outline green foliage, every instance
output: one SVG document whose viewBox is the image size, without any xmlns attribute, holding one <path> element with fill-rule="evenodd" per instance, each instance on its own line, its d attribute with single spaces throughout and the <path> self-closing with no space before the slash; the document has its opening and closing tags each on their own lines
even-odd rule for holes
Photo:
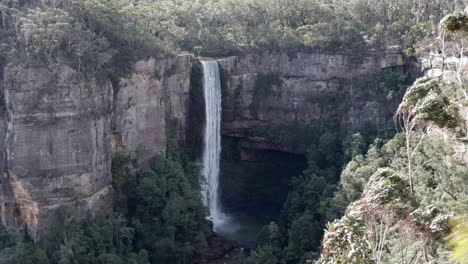
<svg viewBox="0 0 468 264">
<path fill-rule="evenodd" d="M 411 220 L 415 227 L 415 228 L 424 233 L 428 236 L 437 236 L 435 235 L 446 233 L 450 228 L 449 224 L 449 220 L 451 216 L 450 214 L 441 214 L 440 210 L 433 205 L 429 205 L 425 207 L 418 208 L 410 214 Z"/>
<path fill-rule="evenodd" d="M 378 104 L 399 103 L 400 98 L 402 98 L 407 88 L 412 82 L 408 75 L 405 74 L 402 69 L 398 68 L 387 68 L 371 76 L 366 76 L 366 78 L 357 78 L 352 81 L 353 86 L 359 87 L 363 94 L 366 98 L 370 98 L 369 102 Z M 396 109 L 397 105 L 394 106 Z"/>
<path fill-rule="evenodd" d="M 379 141 L 373 144 L 365 156 L 357 155 L 348 164 L 342 172 L 339 186 L 333 197 L 329 202 L 330 206 L 327 212 L 328 219 L 340 217 L 339 208 L 343 208 L 353 201 L 359 199 L 360 207 L 359 211 L 363 218 L 367 231 L 368 242 L 372 245 L 374 258 L 378 257 L 386 263 L 393 263 L 414 258 L 422 260 L 433 261 L 442 263 L 447 260 L 447 252 L 440 240 L 448 231 L 448 221 L 451 215 L 465 212 L 468 193 L 465 188 L 457 186 L 465 186 L 468 182 L 466 171 L 466 165 L 458 159 L 453 149 L 440 137 L 436 135 L 427 135 L 420 143 L 420 147 L 415 150 L 413 158 L 418 168 L 416 172 L 415 195 L 410 195 L 406 178 L 407 167 L 404 136 L 398 133 L 394 138 L 383 144 Z M 369 248 L 356 240 L 355 246 L 361 250 Z M 348 217 L 348 211 L 356 206 L 350 205 L 341 221 Z M 334 251 L 338 250 L 333 243 L 329 243 Z M 348 223 L 348 229 L 354 227 L 353 223 Z M 424 255 L 416 254 L 422 250 Z M 383 245 L 381 252 L 378 245 Z M 411 138 L 415 141 L 419 136 Z M 329 233 L 335 230 L 329 228 Z"/>
<path fill-rule="evenodd" d="M 328 203 L 329 205 L 327 212 L 327 220 L 332 221 L 333 219 L 341 217 L 343 212 L 347 205 L 356 200 L 360 196 L 367 181 L 370 177 L 377 169 L 385 164 L 385 160 L 381 157 L 382 145 L 381 140 L 376 140 L 369 148 L 367 155 L 357 155 L 347 164 L 341 173 L 340 180 L 338 188 L 333 197 Z"/>
<path fill-rule="evenodd" d="M 316 257 L 316 253 L 318 245 L 318 238 L 322 235 L 323 231 L 321 227 L 322 225 L 317 219 L 316 215 L 311 212 L 306 212 L 306 213 L 293 220 L 290 227 L 288 231 L 288 243 L 284 251 L 284 261 L 287 263 L 306 263 L 314 257 Z"/>
<path fill-rule="evenodd" d="M 159 0 L 129 1 L 125 0 L 43 1 L 40 7 L 30 8 L 28 1 L 0 0 L 0 56 L 2 65 L 18 62 L 38 63 L 50 65 L 67 64 L 80 71 L 98 74 L 104 69 L 115 74 L 125 73 L 129 63 L 137 59 L 167 52 L 192 51 L 204 55 L 223 55 L 263 49 L 295 50 L 307 48 L 336 51 L 382 49 L 391 44 L 399 44 L 407 48 L 423 37 L 433 36 L 432 29 L 442 15 L 464 5 L 459 1 L 450 1 L 284 0 L 215 0 Z M 441 230 L 447 213 L 464 211 L 468 203 L 466 167 L 455 159 L 453 151 L 438 138 L 428 138 L 415 153 L 415 163 L 419 164 L 415 192 L 416 206 L 408 199 L 404 183 L 406 164 L 402 135 L 398 135 L 387 143 L 376 141 L 365 155 L 366 148 L 381 131 L 364 131 L 360 134 L 346 136 L 340 129 L 341 116 L 348 101 L 343 94 L 337 93 L 317 97 L 322 103 L 333 103 L 342 99 L 341 109 L 333 109 L 328 122 L 314 126 L 291 124 L 281 127 L 271 127 L 260 132 L 274 142 L 289 146 L 294 150 L 310 148 L 308 156 L 309 168 L 294 180 L 279 223 L 267 226 L 260 234 L 251 257 L 246 259 L 247 263 L 304 263 L 312 260 L 316 254 L 324 222 L 342 216 L 345 207 L 365 190 L 366 198 L 378 209 L 409 213 L 413 225 L 420 230 Z M 204 254 L 209 230 L 204 219 L 206 212 L 200 201 L 198 187 L 200 165 L 189 161 L 174 140 L 169 140 L 167 155 L 154 157 L 149 168 L 137 171 L 127 157 L 119 156 L 113 160 L 112 171 L 116 198 L 115 215 L 73 226 L 66 219 L 58 223 L 56 231 L 37 245 L 4 228 L 0 229 L 0 263 L 182 263 L 188 263 L 192 257 Z M 409 89 L 402 110 L 416 111 L 421 121 L 430 121 L 442 127 L 455 128 L 457 124 L 456 109 L 450 103 L 445 89 L 431 80 L 421 80 Z M 365 263 L 369 260 L 369 249 L 363 230 L 363 220 L 348 210 L 344 218 L 329 225 L 328 242 L 344 243 L 347 250 L 327 251 L 332 262 Z M 376 98 L 363 107 L 369 112 L 393 98 L 401 96 L 407 78 L 397 71 L 387 70 L 380 75 L 352 84 L 366 87 L 364 96 Z M 252 115 L 257 114 L 262 105 L 282 85 L 278 74 L 258 74 L 251 106 Z M 201 67 L 195 63 L 191 78 L 191 97 L 197 101 L 195 109 L 201 110 Z M 448 31 L 466 31 L 466 15 L 451 15 L 442 23 Z M 397 245 L 404 245 L 402 241 L 388 245 L 388 252 L 397 252 Z M 338 178 L 344 161 L 350 159 L 349 163 Z M 382 173 L 381 167 L 388 167 L 393 173 Z M 225 88 L 225 73 L 221 68 L 222 82 Z M 242 91 L 241 85 L 236 91 L 236 98 Z M 351 237 L 356 244 L 344 239 Z"/>
<path fill-rule="evenodd" d="M 176 143 L 169 140 L 166 157 L 157 155 L 152 159 L 150 166 L 151 168 L 132 173 L 127 169 L 129 159 L 120 158 L 113 163 L 121 168 L 115 168 L 116 172 L 123 171 L 123 184 L 120 183 L 122 179 L 118 174 L 118 181 L 114 183 L 117 197 L 122 197 L 121 202 L 116 204 L 117 208 L 126 214 L 127 219 L 132 219 L 132 225 L 135 230 L 135 245 L 137 249 L 144 249 L 148 251 L 152 263 L 185 263 L 195 256 L 203 255 L 206 249 L 209 232 L 208 226 L 204 219 L 206 215 L 206 210 L 202 204 L 198 186 L 198 176 L 200 167 L 188 162 L 184 168 L 184 156 L 178 148 Z"/>
<path fill-rule="evenodd" d="M 199 189 L 199 181 L 200 165 L 188 161 L 174 140 L 168 139 L 167 156 L 156 155 L 151 162 L 151 168 L 135 171 L 129 158 L 125 156 L 115 156 L 112 162 L 113 185 L 116 198 L 113 215 L 99 215 L 93 218 L 89 217 L 79 223 L 69 217 L 70 213 L 63 209 L 58 210 L 52 230 L 36 244 L 13 231 L 0 225 L 0 263 L 10 264 L 17 263 L 21 264 L 78 263 L 88 264 L 119 263 L 143 264 L 156 263 L 189 263 L 193 257 L 201 257 L 205 254 L 210 231 L 205 218 L 207 212 L 201 201 Z"/>
<path fill-rule="evenodd" d="M 322 152 L 324 155 L 334 153 L 335 149 L 330 144 L 335 140 L 329 141 L 325 135 L 322 140 L 323 144 L 320 149 L 315 149 L 313 146 L 308 154 L 308 168 L 299 176 L 293 178 L 292 183 L 291 190 L 283 207 L 279 223 L 279 228 L 284 238 L 278 243 L 282 249 L 281 253 L 276 253 L 272 263 L 305 263 L 318 257 L 317 253 L 323 231 L 322 227 L 325 223 L 326 202 L 328 197 L 331 197 L 335 188 L 334 183 L 336 179 L 337 168 L 332 166 L 341 162 L 334 159 L 335 155 L 329 155 L 330 161 L 328 158 L 322 159 Z M 247 263 L 258 263 L 255 262 L 259 255 L 269 248 L 261 232 L 260 234 L 251 257 L 247 258 Z M 320 166 L 315 162 L 320 162 Z"/>
<path fill-rule="evenodd" d="M 327 264 L 341 263 L 346 264 L 354 264 L 363 263 L 370 264 L 375 263 L 372 254 L 372 248 L 368 238 L 367 229 L 361 213 L 361 205 L 358 203 L 352 203 L 349 207 L 348 211 L 344 217 L 329 224 L 325 233 L 322 244 L 321 261 L 320 263 Z"/>
<path fill-rule="evenodd" d="M 149 16 L 154 13 L 155 8 L 145 1 L 138 5 L 128 1 L 122 0 L 109 1 L 99 0 L 86 0 L 84 1 L 75 1 L 71 6 L 65 5 L 65 9 L 70 9 L 71 13 L 85 24 L 87 28 L 98 35 L 102 36 L 110 42 L 113 48 L 117 51 L 117 55 L 113 57 L 111 64 L 118 73 L 124 73 L 130 62 L 153 55 L 164 53 L 166 49 L 177 48 L 171 43 L 164 43 L 156 34 L 156 29 L 152 27 L 154 21 Z M 154 19 L 160 19 L 155 17 Z"/>
<path fill-rule="evenodd" d="M 327 121 L 314 125 L 302 125 L 294 123 L 266 128 L 258 134 L 273 142 L 289 147 L 294 151 L 303 151 L 305 146 L 309 147 L 308 156 L 308 168 L 299 176 L 292 179 L 291 190 L 285 203 L 279 223 L 280 229 L 285 239 L 282 245 L 283 250 L 281 260 L 271 263 L 306 263 L 318 257 L 318 248 L 323 232 L 322 227 L 329 221 L 341 217 L 347 205 L 358 198 L 371 175 L 381 166 L 385 163 L 381 156 L 382 140 L 373 141 L 377 135 L 386 138 L 393 136 L 393 130 L 389 132 L 388 127 L 394 124 L 374 124 L 364 123 L 361 128 L 361 133 L 353 134 L 341 130 L 341 117 L 347 109 L 347 104 L 352 101 L 341 93 L 320 97 L 316 103 L 330 103 L 335 106 L 337 101 L 342 102 L 339 108 L 329 109 L 330 116 Z M 378 74 L 357 80 L 351 84 L 360 87 L 366 98 L 373 98 L 375 104 L 388 104 L 390 98 L 396 102 L 402 95 L 408 81 L 401 71 L 395 70 L 388 70 Z M 336 184 L 340 179 L 339 175 L 344 162 L 352 159 L 341 175 L 340 185 Z M 397 153 L 403 155 L 396 146 L 390 144 L 384 150 L 388 148 Z M 366 176 L 361 178 L 356 176 L 356 170 Z M 374 142 L 370 147 L 367 160 L 365 153 L 369 145 Z M 261 243 L 254 250 L 252 254 L 258 253 Z M 349 83 L 340 83 L 341 86 L 351 85 Z"/>
<path fill-rule="evenodd" d="M 111 73 L 123 73 L 128 67 L 129 62 L 139 58 L 160 52 L 158 41 L 140 30 L 141 25 L 134 25 L 130 17 L 136 14 L 128 14 L 126 7 L 129 3 L 125 1 L 105 1 L 97 0 L 75 1 L 57 1 L 45 2 L 39 7 L 32 8 L 17 1 L 3 0 L 0 4 L 0 12 L 3 22 L 0 28 L 3 28 L 4 36 L 0 37 L 0 52 L 7 56 L 10 62 L 23 61 L 51 66 L 58 64 L 66 64 L 80 71 L 101 76 L 107 69 L 112 68 Z"/>
<path fill-rule="evenodd" d="M 345 160 L 350 160 L 355 157 L 359 155 L 363 155 L 366 147 L 366 144 L 363 137 L 360 133 L 356 133 L 346 138 L 344 143 L 345 147 L 345 151 L 344 156 L 345 154 Z"/>
<path fill-rule="evenodd" d="M 395 2 L 383 1 L 376 2 L 358 1 L 289 0 L 285 1 L 270 0 L 260 1 L 249 0 L 237 1 L 232 0 L 212 1 L 193 1 L 187 2 L 178 0 L 150 1 L 138 1 L 138 4 L 125 4 L 122 8 L 132 15 L 129 19 L 139 32 L 156 35 L 160 42 L 170 47 L 178 47 L 208 56 L 233 54 L 245 50 L 254 50 L 259 48 L 290 49 L 306 47 L 336 49 L 361 49 L 368 46 L 375 47 L 382 47 L 393 44 L 411 45 L 415 39 L 431 35 L 431 25 L 439 20 L 442 15 L 462 4 L 455 2 L 439 4 L 429 1 L 420 4 L 413 1 L 400 0 Z M 401 35 L 405 36 L 401 42 Z M 419 12 L 411 12 L 415 9 Z"/>
<path fill-rule="evenodd" d="M 191 100 L 196 101 L 198 106 L 199 105 L 203 105 L 203 73 L 202 66 L 200 62 L 201 61 L 195 61 L 192 65 L 190 80 L 191 90 L 190 88 L 191 94 Z"/>
<path fill-rule="evenodd" d="M 42 61 L 51 65 L 60 62 L 63 58 L 67 58 L 70 64 L 75 67 L 78 71 L 85 70 L 91 72 L 95 72 L 105 65 L 108 65 L 115 51 L 110 48 L 110 44 L 107 39 L 100 36 L 86 28 L 86 25 L 67 11 L 63 9 L 45 7 L 43 8 L 29 9 L 23 14 L 18 15 L 16 29 L 16 47 L 12 47 L 8 56 L 14 60 L 22 59 L 28 61 Z"/>
<path fill-rule="evenodd" d="M 417 198 L 422 200 L 425 205 L 433 203 L 440 208 L 461 208 L 458 210 L 466 210 L 464 203 L 468 197 L 466 196 L 467 192 L 458 186 L 465 185 L 468 179 L 464 169 L 464 164 L 454 158 L 455 154 L 453 149 L 439 137 L 433 136 L 423 141 L 419 149 L 415 153 L 414 157 L 417 164 L 423 164 L 416 174 L 418 179 L 416 187 Z M 340 216 L 346 205 L 359 198 L 365 186 L 369 179 L 379 168 L 388 167 L 406 177 L 406 162 L 404 136 L 398 133 L 394 138 L 383 144 L 381 140 L 377 140 L 369 149 L 366 155 L 358 155 L 351 160 L 342 171 L 338 189 L 330 203 L 329 211 L 327 212 L 329 221 Z M 414 145 L 419 142 L 413 142 Z"/>
<path fill-rule="evenodd" d="M 446 97 L 442 96 L 438 93 L 431 91 L 424 99 L 419 106 L 417 110 L 419 114 L 421 119 L 425 121 L 432 121 L 441 128 L 446 127 L 446 128 L 455 129 L 459 122 L 457 119 L 457 110 L 454 106 L 450 105 L 449 101 Z"/>
<path fill-rule="evenodd" d="M 257 236 L 257 242 L 258 246 L 252 255 L 248 263 L 276 263 L 280 261 L 282 252 L 282 235 L 277 224 L 272 222 L 261 230 Z"/>
<path fill-rule="evenodd" d="M 379 168 L 369 179 L 364 190 L 362 199 L 365 203 L 367 207 L 366 210 L 370 210 L 373 213 L 379 213 L 379 211 L 391 212 L 401 216 L 407 214 L 414 206 L 406 181 L 390 168 Z"/>
<path fill-rule="evenodd" d="M 461 12 L 453 14 L 451 14 L 444 17 L 440 23 L 444 28 L 453 33 L 458 31 L 468 33 L 468 16 L 465 14 Z"/>
<path fill-rule="evenodd" d="M 418 102 L 420 100 L 427 96 L 427 95 L 431 90 L 435 90 L 436 92 L 440 92 L 439 84 L 438 80 L 429 78 L 421 78 L 417 80 L 416 80 L 414 84 L 410 86 L 407 90 L 404 98 L 403 99 L 403 104 L 409 108 L 410 107 L 414 107 Z"/>
<path fill-rule="evenodd" d="M 49 264 L 50 262 L 47 257 L 44 251 L 36 247 L 30 242 L 20 242 L 12 247 L 6 248 L 0 251 L 0 262 L 7 264 Z"/>
<path fill-rule="evenodd" d="M 27 240 L 26 238 L 22 238 L 16 231 L 8 228 L 9 227 L 0 226 L 0 263 L 11 264 L 49 264 L 50 262 L 43 250 L 35 246 L 32 242 Z"/>
<path fill-rule="evenodd" d="M 35 244 L 26 238 L 20 238 L 17 232 L 0 226 L 0 240 L 2 244 L 0 248 L 0 263 L 11 264 L 18 263 L 18 264 L 81 263 L 118 263 L 149 264 L 147 251 L 143 250 L 137 253 L 133 253 L 132 241 L 133 237 L 133 228 L 127 227 L 124 219 L 118 216 L 113 216 L 106 218 L 101 218 L 92 221 L 88 219 L 81 224 L 70 222 L 59 222 L 55 229 L 37 244 Z"/>
<path fill-rule="evenodd" d="M 61 219 L 60 215 L 56 224 L 56 228 L 50 232 L 47 236 L 39 242 L 41 247 L 46 251 L 51 263 L 124 263 L 149 264 L 148 253 L 144 250 L 136 250 L 133 246 L 133 242 L 135 231 L 133 227 L 130 227 L 125 218 L 118 214 L 106 216 L 100 216 L 94 219 L 88 218 L 81 224 L 70 222 L 67 218 L 67 213 L 64 212 Z"/>
<path fill-rule="evenodd" d="M 48 64 L 66 63 L 81 71 L 101 73 L 102 67 L 112 68 L 111 73 L 125 73 L 130 61 L 164 53 L 175 53 L 185 50 L 208 56 L 220 56 L 264 49 L 297 50 L 307 48 L 334 50 L 349 50 L 362 51 L 371 48 L 383 49 L 394 43 L 409 47 L 422 38 L 432 36 L 432 27 L 446 14 L 464 6 L 458 1 L 439 3 L 427 0 L 415 2 L 407 0 L 370 2 L 362 0 L 351 1 L 343 0 L 332 1 L 318 0 L 266 0 L 262 1 L 250 0 L 198 0 L 194 1 L 168 0 L 155 1 L 151 0 L 131 1 L 123 0 L 45 1 L 38 7 L 32 8 L 28 1 L 0 0 L 1 53 L 8 54 L 11 60 L 43 61 Z M 466 16 L 452 15 L 445 19 L 446 29 L 451 30 L 461 30 L 466 28 Z"/>
<path fill-rule="evenodd" d="M 454 129 L 460 124 L 456 106 L 451 104 L 449 98 L 446 94 L 448 93 L 447 89 L 443 89 L 442 84 L 439 80 L 428 78 L 420 78 L 410 87 L 408 89 L 398 110 L 399 113 L 408 113 L 415 116 L 416 120 L 428 122 L 432 122 L 442 128 Z"/>
</svg>

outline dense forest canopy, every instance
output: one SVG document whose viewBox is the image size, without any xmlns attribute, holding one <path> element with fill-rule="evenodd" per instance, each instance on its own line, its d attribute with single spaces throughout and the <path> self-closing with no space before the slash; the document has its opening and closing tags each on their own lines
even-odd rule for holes
<svg viewBox="0 0 468 264">
<path fill-rule="evenodd" d="M 423 0 L 419 1 L 405 0 L 266 0 L 262 1 L 252 0 L 197 0 L 193 1 L 177 0 L 111 0 L 55 0 L 33 1 L 1 0 L 0 5 L 2 36 L 2 53 L 20 57 L 55 60 L 59 57 L 67 57 L 80 69 L 83 64 L 94 69 L 104 64 L 113 64 L 112 57 L 142 56 L 150 51 L 175 53 L 185 51 L 214 56 L 230 54 L 259 48 L 278 49 L 296 49 L 311 48 L 323 50 L 380 50 L 396 43 L 410 49 L 417 41 L 435 34 L 439 20 L 449 12 L 463 8 L 464 0 Z"/>
</svg>

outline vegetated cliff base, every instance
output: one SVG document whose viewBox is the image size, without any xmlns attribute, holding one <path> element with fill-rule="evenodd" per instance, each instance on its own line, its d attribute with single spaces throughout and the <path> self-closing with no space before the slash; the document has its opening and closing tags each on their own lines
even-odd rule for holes
<svg viewBox="0 0 468 264">
<path fill-rule="evenodd" d="M 176 139 L 184 135 L 192 57 L 183 55 L 177 57 L 136 62 L 129 76 L 111 81 L 107 76 L 99 80 L 79 72 L 65 65 L 51 67 L 20 64 L 10 64 L 5 67 L 1 89 L 3 94 L 0 135 L 2 177 L 0 182 L 1 218 L 3 224 L 26 228 L 31 237 L 38 238 L 42 232 L 52 225 L 56 210 L 63 207 L 73 208 L 74 217 L 84 217 L 87 211 L 96 212 L 112 207 L 111 162 L 112 154 L 123 153 L 144 162 L 154 155 L 165 151 L 167 130 L 172 126 Z"/>
<path fill-rule="evenodd" d="M 321 127 L 356 131 L 366 126 L 376 129 L 388 126 L 394 111 L 404 91 L 401 85 L 407 77 L 405 64 L 400 50 L 396 47 L 391 47 L 385 54 L 373 55 L 302 53 L 291 54 L 275 52 L 267 52 L 223 59 L 219 60 L 223 75 L 223 121 L 222 132 L 223 136 L 236 138 L 240 140 L 243 160 L 255 159 L 251 150 L 259 149 L 274 150 L 304 154 L 314 139 L 310 132 L 315 132 Z"/>
</svg>

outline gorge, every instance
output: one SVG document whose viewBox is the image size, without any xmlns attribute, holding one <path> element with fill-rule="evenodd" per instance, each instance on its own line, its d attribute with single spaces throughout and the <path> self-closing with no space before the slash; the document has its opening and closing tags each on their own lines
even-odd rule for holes
<svg viewBox="0 0 468 264">
<path fill-rule="evenodd" d="M 202 71 L 197 60 L 192 55 L 182 55 L 175 57 L 143 60 L 135 63 L 130 74 L 117 80 L 89 78 L 66 66 L 51 70 L 44 66 L 10 65 L 4 69 L 3 90 L 6 110 L 2 121 L 3 145 L 7 151 L 2 162 L 6 172 L 12 173 L 2 181 L 4 202 L 2 219 L 6 223 L 18 226 L 26 225 L 33 236 L 41 237 L 41 231 L 47 229 L 55 209 L 73 204 L 78 214 L 82 210 L 99 210 L 104 207 L 110 183 L 110 164 L 112 156 L 121 153 L 138 159 L 141 164 L 148 163 L 153 155 L 165 152 L 169 134 L 178 141 L 201 149 L 203 117 L 192 116 L 201 108 L 194 109 L 189 106 L 204 107 L 205 102 L 198 99 L 197 93 L 202 93 Z M 399 101 L 398 97 L 388 98 L 377 92 L 369 94 L 371 90 L 350 81 L 364 75 L 377 75 L 384 71 L 397 74 L 405 69 L 399 51 L 390 51 L 381 56 L 376 54 L 359 61 L 348 55 L 308 53 L 297 53 L 291 56 L 285 53 L 270 52 L 220 59 L 220 90 L 223 102 L 221 128 L 211 128 L 220 129 L 224 144 L 222 165 L 227 161 L 237 163 L 247 162 L 253 166 L 263 157 L 279 157 L 274 162 L 288 161 L 287 155 L 306 155 L 306 146 L 319 141 L 322 128 L 314 126 L 328 120 L 333 129 L 356 130 L 364 126 L 370 126 L 371 130 L 391 123 L 393 106 Z M 247 205 L 255 200 L 243 200 L 246 193 L 256 193 L 251 189 L 230 185 L 239 189 L 226 190 L 227 204 Z M 305 161 L 301 161 L 279 185 L 286 186 L 289 179 L 304 168 Z M 276 211 L 285 198 L 288 189 L 279 192 L 281 198 L 275 202 Z M 210 204 L 216 204 L 215 192 L 210 192 Z M 76 124 L 77 128 L 62 128 L 67 123 Z M 76 167 L 76 172 L 69 174 L 68 166 Z M 82 126 L 83 122 L 97 123 L 92 126 Z M 219 141 L 214 134 L 206 139 Z M 257 200 L 267 201 L 269 194 Z M 59 166 L 51 161 L 62 159 Z M 374 102 L 387 102 L 377 107 Z M 211 157 L 219 150 L 212 148 Z M 213 105 L 213 114 L 220 109 Z M 75 190 L 77 194 L 70 196 L 70 190 Z M 61 94 L 51 93 L 52 88 Z M 338 100 L 339 95 L 347 100 Z M 31 146 L 38 149 L 31 152 Z M 195 156 L 201 159 L 201 152 Z M 378 85 L 369 81 L 368 85 Z M 269 87 L 262 87 L 263 82 Z M 255 211 L 255 206 L 248 209 Z"/>
<path fill-rule="evenodd" d="M 292 264 L 461 263 L 454 250 L 465 245 L 456 237 L 467 233 L 468 180 L 467 39 L 468 10 L 464 0 L 433 1 L 315 0 L 111 0 L 0 0 L 0 264 L 221 264 Z"/>
</svg>

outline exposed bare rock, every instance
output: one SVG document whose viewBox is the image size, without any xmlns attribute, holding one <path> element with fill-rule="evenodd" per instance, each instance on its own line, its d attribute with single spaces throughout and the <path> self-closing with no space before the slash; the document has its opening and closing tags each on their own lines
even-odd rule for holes
<svg viewBox="0 0 468 264">
<path fill-rule="evenodd" d="M 188 133 L 196 133 L 187 127 L 189 115 L 191 76 L 194 59 L 192 55 L 181 55 L 176 57 L 154 58 L 134 63 L 130 74 L 112 82 L 106 78 L 99 80 L 87 76 L 63 65 L 52 68 L 28 65 L 9 65 L 4 71 L 4 79 L 0 86 L 4 102 L 0 116 L 0 165 L 2 172 L 0 187 L 0 207 L 1 219 L 4 224 L 26 228 L 32 237 L 37 238 L 44 233 L 53 221 L 56 210 L 62 207 L 72 208 L 75 217 L 84 216 L 86 211 L 96 212 L 111 207 L 111 157 L 119 153 L 129 155 L 144 164 L 156 153 L 164 153 L 169 135 L 182 142 Z M 398 53 L 389 53 L 384 56 L 369 56 L 363 57 L 334 54 L 300 53 L 289 55 L 285 53 L 266 52 L 262 54 L 251 54 L 240 57 L 232 57 L 219 60 L 223 72 L 227 73 L 223 93 L 223 135 L 241 139 L 241 146 L 246 149 L 270 149 L 302 154 L 306 150 L 271 141 L 258 131 L 272 126 L 292 123 L 313 124 L 329 119 L 331 110 L 342 106 L 342 101 L 333 97 L 338 95 L 352 98 L 353 104 L 345 105 L 345 110 L 336 122 L 352 129 L 359 128 L 366 120 L 378 124 L 385 123 L 392 109 L 374 107 L 366 104 L 366 98 L 360 98 L 351 80 L 378 72 L 383 67 L 401 66 Z M 262 75 L 269 91 L 258 91 L 259 80 Z M 202 126 L 201 121 L 191 125 Z"/>
<path fill-rule="evenodd" d="M 264 137 L 260 131 L 276 126 L 293 123 L 307 125 L 330 121 L 332 115 L 339 108 L 344 107 L 339 121 L 344 126 L 352 130 L 358 130 L 365 122 L 371 122 L 378 126 L 388 122 L 399 98 L 385 98 L 386 95 L 380 95 L 386 100 L 382 105 L 371 104 L 373 98 L 366 97 L 365 87 L 361 87 L 356 80 L 362 80 L 380 72 L 384 68 L 403 68 L 403 59 L 400 47 L 391 47 L 384 55 L 357 55 L 310 53 L 301 53 L 292 54 L 273 52 L 266 52 L 259 54 L 251 54 L 240 57 L 231 57 L 218 60 L 226 75 L 223 102 L 223 122 L 222 132 L 224 136 L 240 138 L 244 147 L 249 148 L 270 149 L 298 153 L 305 153 L 306 147 L 297 149 L 287 144 L 275 143 Z"/>
<path fill-rule="evenodd" d="M 185 126 L 187 115 L 187 107 L 189 98 L 190 76 L 193 56 L 189 55 L 181 55 L 176 57 L 157 60 L 153 58 L 135 63 L 133 71 L 129 77 L 121 78 L 115 98 L 115 103 L 112 135 L 113 153 L 125 153 L 137 158 L 144 163 L 155 154 L 165 152 L 166 140 L 168 133 L 176 139 L 183 139 L 185 134 Z"/>
<path fill-rule="evenodd" d="M 112 102 L 112 88 L 109 81 L 99 81 L 93 78 L 86 78 L 81 74 L 66 66 L 61 66 L 54 69 L 22 65 L 10 65 L 5 69 L 4 92 L 5 111 L 2 123 L 2 156 L 1 165 L 3 173 L 0 190 L 2 219 L 3 224 L 26 227 L 30 236 L 36 238 L 48 227 L 56 209 L 63 206 L 74 208 L 77 216 L 87 210 L 96 211 L 111 205 L 107 202 L 102 202 L 111 194 L 110 156 L 110 121 Z"/>
<path fill-rule="evenodd" d="M 65 207 L 75 214 L 70 217 L 83 217 L 89 210 L 92 214 L 112 206 L 111 167 L 112 154 L 120 153 L 139 158 L 143 163 L 156 153 L 165 151 L 167 133 L 177 139 L 184 139 L 192 60 L 191 54 L 161 59 L 151 59 L 135 63 L 131 75 L 121 78 L 118 87 L 106 78 L 99 80 L 87 77 L 65 65 L 56 66 L 52 68 L 28 65 L 8 65 L 4 71 L 4 79 L 0 85 L 3 97 L 0 118 L 0 163 L 2 171 L 0 186 L 0 209 L 2 224 L 25 227 L 31 237 L 37 238 L 52 224 L 57 209 Z"/>
</svg>

